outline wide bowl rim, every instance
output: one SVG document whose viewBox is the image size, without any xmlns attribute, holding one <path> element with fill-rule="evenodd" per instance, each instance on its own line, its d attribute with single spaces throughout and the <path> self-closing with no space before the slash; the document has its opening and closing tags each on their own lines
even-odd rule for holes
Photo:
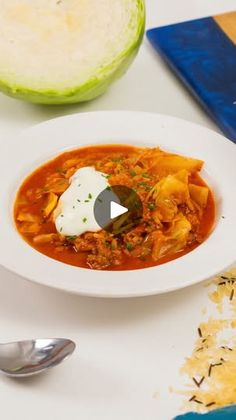
<svg viewBox="0 0 236 420">
<path fill-rule="evenodd" d="M 6 190 L 0 192 L 0 199 L 4 204 L 0 211 L 0 215 L 5 221 L 0 242 L 4 245 L 0 255 L 0 264 L 23 277 L 40 284 L 80 295 L 103 297 L 133 297 L 150 295 L 168 292 L 197 283 L 222 271 L 234 262 L 236 250 L 233 239 L 233 232 L 236 226 L 236 222 L 233 217 L 233 211 L 235 200 L 232 196 L 233 179 L 232 172 L 236 174 L 233 164 L 236 153 L 235 145 L 219 134 L 198 125 L 175 118 L 159 114 L 127 111 L 102 111 L 91 113 L 84 113 L 61 117 L 39 124 L 24 131 L 16 141 L 15 135 L 3 142 L 3 152 L 0 158 L 2 165 L 14 151 L 13 162 L 16 167 L 12 175 L 10 166 L 5 164 L 3 172 L 4 178 L 8 180 Z M 217 224 L 213 232 L 203 244 L 187 255 L 164 265 L 133 271 L 96 271 L 74 267 L 51 259 L 39 253 L 29 246 L 19 235 L 14 227 L 11 212 L 16 190 L 16 184 L 20 185 L 20 181 L 36 166 L 36 160 L 39 164 L 58 154 L 65 149 L 88 145 L 88 138 L 91 144 L 101 143 L 99 138 L 104 138 L 104 144 L 111 143 L 158 145 L 154 141 L 156 135 L 165 138 L 167 145 L 166 149 L 201 158 L 201 154 L 208 156 L 209 160 L 206 164 L 206 171 L 214 181 L 219 194 L 219 211 Z M 79 145 L 74 145 L 75 131 L 79 128 L 81 133 L 76 133 L 79 139 Z M 68 136 L 62 140 L 63 133 L 69 132 L 74 135 L 73 141 Z M 186 153 L 191 147 L 200 153 Z M 221 155 L 226 154 L 227 162 L 222 162 Z M 221 161 L 221 176 L 216 172 Z M 53 136 L 53 142 L 49 144 L 47 136 Z M 172 136 L 177 138 L 176 146 L 173 150 L 174 143 Z M 19 162 L 18 153 L 25 154 Z M 148 135 L 153 138 L 147 144 Z M 158 143 L 164 149 L 163 140 Z M 12 250 L 15 258 L 10 258 Z M 196 139 L 187 139 L 190 135 Z M 213 252 L 217 258 L 212 258 Z M 199 265 L 204 265 L 200 270 Z"/>
</svg>

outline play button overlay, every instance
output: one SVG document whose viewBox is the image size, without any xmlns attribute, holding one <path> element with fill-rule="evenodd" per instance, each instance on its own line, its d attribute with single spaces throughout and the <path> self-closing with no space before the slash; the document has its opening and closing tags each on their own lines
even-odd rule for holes
<svg viewBox="0 0 236 420">
<path fill-rule="evenodd" d="M 129 210 L 128 208 L 124 207 L 121 205 L 113 201 L 111 201 L 110 206 L 110 215 L 111 219 L 117 218 L 118 217 L 128 212 Z"/>
<path fill-rule="evenodd" d="M 125 186 L 117 185 L 115 186 L 109 187 L 102 191 L 97 198 L 94 205 L 94 216 L 99 226 L 107 231 L 116 235 L 127 232 L 135 228 L 142 221 L 143 209 L 142 203 L 137 193 L 132 189 Z"/>
</svg>

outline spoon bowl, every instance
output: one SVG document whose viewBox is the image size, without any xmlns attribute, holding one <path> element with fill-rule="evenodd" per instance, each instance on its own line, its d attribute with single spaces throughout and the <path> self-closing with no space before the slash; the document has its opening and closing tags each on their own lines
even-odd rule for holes
<svg viewBox="0 0 236 420">
<path fill-rule="evenodd" d="M 39 339 L 0 344 L 0 370 L 6 375 L 10 377 L 17 377 L 17 378 L 35 375 L 55 366 L 56 366 L 69 357 L 74 351 L 76 346 L 74 342 L 70 340 L 61 338 L 54 338 L 52 339 Z"/>
</svg>

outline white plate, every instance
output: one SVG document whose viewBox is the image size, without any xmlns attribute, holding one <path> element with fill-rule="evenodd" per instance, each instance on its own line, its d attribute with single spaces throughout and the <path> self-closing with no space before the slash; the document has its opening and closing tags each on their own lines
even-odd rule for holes
<svg viewBox="0 0 236 420">
<path fill-rule="evenodd" d="M 0 245 L 0 264 L 26 278 L 35 282 L 67 291 L 83 295 L 106 297 L 125 297 L 142 296 L 167 292 L 185 287 L 201 281 L 219 272 L 234 262 L 236 253 L 235 236 L 236 221 L 235 217 L 236 199 L 235 190 L 236 168 L 236 150 L 235 145 L 223 137 L 207 129 L 175 118 L 154 114 L 130 112 L 99 112 L 74 115 L 52 120 L 29 129 L 17 138 L 1 139 L 1 153 L 0 158 L 2 186 L 0 190 L 0 218 L 1 222 Z M 97 143 L 120 143 L 149 146 L 159 146 L 163 149 L 202 159 L 206 162 L 203 176 L 214 189 L 217 205 L 217 222 L 214 231 L 206 241 L 192 252 L 178 259 L 163 265 L 142 270 L 120 272 L 96 271 L 74 267 L 58 262 L 39 253 L 29 246 L 18 234 L 13 224 L 12 209 L 16 191 L 24 177 L 41 164 L 64 150 Z"/>
</svg>

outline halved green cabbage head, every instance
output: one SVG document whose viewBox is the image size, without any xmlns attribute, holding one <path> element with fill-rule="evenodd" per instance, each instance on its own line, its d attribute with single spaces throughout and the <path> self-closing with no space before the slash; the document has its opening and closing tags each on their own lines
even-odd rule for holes
<svg viewBox="0 0 236 420">
<path fill-rule="evenodd" d="M 144 0 L 0 0 L 0 90 L 9 95 L 36 103 L 53 104 L 73 103 L 91 100 L 104 92 L 114 80 L 121 76 L 128 68 L 135 56 L 141 43 L 144 31 L 145 21 Z"/>
</svg>

